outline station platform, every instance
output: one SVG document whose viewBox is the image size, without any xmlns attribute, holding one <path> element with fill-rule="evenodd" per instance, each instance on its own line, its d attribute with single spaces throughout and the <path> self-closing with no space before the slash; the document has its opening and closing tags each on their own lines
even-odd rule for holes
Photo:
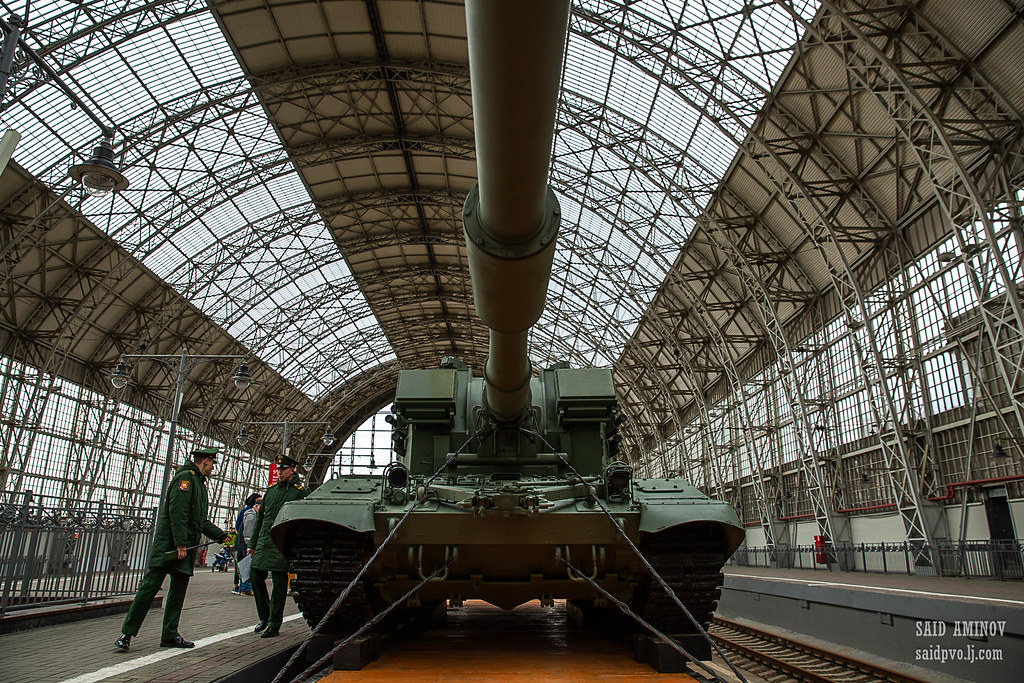
<svg viewBox="0 0 1024 683">
<path fill-rule="evenodd" d="M 1017 681 L 1024 666 L 1024 583 L 1018 581 L 768 568 L 727 567 L 718 613 L 725 617 L 733 616 L 810 635 L 829 642 L 842 644 L 898 662 L 904 662 L 964 681 Z"/>
<path fill-rule="evenodd" d="M 119 650 L 114 646 L 125 612 L 12 632 L 0 635 L 0 681 L 7 683 L 41 683 L 111 681 L 130 683 L 146 681 L 207 683 L 223 679 L 253 663 L 279 652 L 294 649 L 309 632 L 290 599 L 280 637 L 263 639 L 251 631 L 257 620 L 253 597 L 232 595 L 233 574 L 198 568 L 190 583 L 178 629 L 183 637 L 196 642 L 196 647 L 188 650 L 159 647 L 162 610 L 156 603 L 150 610 L 138 636 L 132 639 L 130 652 Z"/>
<path fill-rule="evenodd" d="M 1016 681 L 1024 667 L 1024 584 L 1019 582 L 781 569 L 727 567 L 719 614 L 788 630 L 937 672 L 934 680 Z M 267 681 L 310 632 L 290 600 L 281 636 L 266 640 L 251 632 L 256 620 L 253 598 L 231 595 L 232 574 L 199 570 L 191 582 L 180 625 L 181 634 L 198 645 L 190 650 L 159 648 L 161 608 L 155 605 L 128 653 L 114 648 L 123 612 L 0 634 L 0 681 L 7 683 L 86 683 L 109 681 L 120 683 L 255 683 Z M 333 683 L 341 681 L 578 680 L 705 680 L 698 675 L 662 674 L 634 660 L 629 642 L 608 633 L 568 626 L 564 605 L 544 609 L 534 602 L 508 613 L 481 602 L 447 611 L 447 627 L 422 629 L 407 637 L 399 635 L 385 645 L 378 659 L 358 671 L 335 671 L 320 679 Z M 731 679 L 721 660 L 710 665 L 727 680 Z M 957 624 L 970 626 L 971 633 L 957 633 Z M 260 676 L 253 673 L 254 664 L 266 664 Z"/>
<path fill-rule="evenodd" d="M 257 620 L 253 598 L 231 595 L 232 574 L 199 570 L 190 582 L 179 629 L 184 637 L 197 643 L 195 649 L 183 650 L 159 647 L 162 610 L 154 605 L 128 653 L 114 647 L 125 614 L 114 614 L 0 635 L 0 680 L 4 683 L 92 683 L 102 681 L 121 683 L 256 683 L 269 680 L 310 631 L 290 599 L 280 637 L 264 639 L 251 632 Z M 649 665 L 636 662 L 629 642 L 612 634 L 568 626 L 563 602 L 550 609 L 533 602 L 508 613 L 485 603 L 470 602 L 461 608 L 448 610 L 446 627 L 422 630 L 386 644 L 378 659 L 358 671 L 338 671 L 328 674 L 324 681 L 541 681 L 594 680 L 701 681 L 710 679 L 677 674 L 659 674 Z M 259 662 L 276 661 L 278 667 L 255 675 L 250 667 Z M 715 669 L 726 671 L 723 665 L 712 663 Z"/>
</svg>

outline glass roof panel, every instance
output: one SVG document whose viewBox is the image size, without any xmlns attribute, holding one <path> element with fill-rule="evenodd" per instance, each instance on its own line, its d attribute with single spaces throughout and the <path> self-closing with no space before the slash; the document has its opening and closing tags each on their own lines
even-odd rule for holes
<svg viewBox="0 0 1024 683">
<path fill-rule="evenodd" d="M 82 210 L 130 251 L 314 398 L 366 365 L 395 357 L 318 214 L 204 0 L 174 0 L 154 6 L 149 0 L 38 1 L 32 5 L 26 40 L 43 52 L 62 76 L 127 141 L 122 161 L 132 186 L 114 200 L 86 200 Z M 612 364 L 671 266 L 692 225 L 723 176 L 800 36 L 788 11 L 777 3 L 739 0 L 645 0 L 624 5 L 584 0 L 574 3 L 551 177 L 563 204 L 564 225 L 547 310 L 535 338 L 583 363 Z M 68 164 L 81 160 L 98 137 L 98 126 L 57 87 L 14 79 L 14 102 L 0 114 L 0 122 L 23 133 L 15 160 L 56 186 L 66 181 Z M 809 19 L 817 3 L 799 2 L 799 11 Z M 3 3 L 7 12 L 23 12 L 23 5 Z"/>
<path fill-rule="evenodd" d="M 575 231 L 567 245 L 577 255 L 556 255 L 556 277 L 549 299 L 567 320 L 551 319 L 552 337 L 568 338 L 584 361 L 612 363 L 670 268 L 696 217 L 703 210 L 744 140 L 743 126 L 751 125 L 789 58 L 798 34 L 788 13 L 770 3 L 756 6 L 734 0 L 715 2 L 637 2 L 611 13 L 605 3 L 583 0 L 573 20 L 581 27 L 569 37 L 552 174 L 563 208 L 564 235 Z M 628 291 L 636 299 L 620 296 L 604 300 L 599 281 L 616 282 L 611 291 Z M 711 121 L 706 111 L 719 118 L 724 106 L 732 108 L 739 120 Z M 807 15 L 816 9 L 808 2 L 800 8 Z"/>
<path fill-rule="evenodd" d="M 192 2 L 169 2 L 153 14 L 151 2 L 87 3 L 92 15 L 82 15 L 82 8 L 69 11 L 67 2 L 42 2 L 32 4 L 26 40 L 41 52 L 47 45 L 37 36 L 64 41 L 70 33 L 80 60 L 61 77 L 119 134 L 132 136 L 122 162 L 132 187 L 114 200 L 86 200 L 81 209 L 138 258 L 314 399 L 347 376 L 354 367 L 329 360 L 358 337 L 360 346 L 348 349 L 361 363 L 390 360 L 394 356 L 373 316 L 362 315 L 351 325 L 352 310 L 369 311 L 322 222 L 303 226 L 302 234 L 267 242 L 245 231 L 246 226 L 297 204 L 312 212 L 307 190 L 285 159 L 275 132 L 254 97 L 214 103 L 219 84 L 243 79 L 241 68 L 212 16 Z M 23 134 L 14 159 L 39 176 L 66 178 L 67 167 L 86 156 L 99 136 L 98 125 L 53 85 L 42 85 L 5 109 L 0 120 Z M 334 289 L 346 307 L 314 308 L 303 293 Z M 131 29 L 114 19 L 100 27 L 111 11 L 136 15 Z M 233 241 L 229 263 L 224 266 L 225 240 Z M 309 378 L 306 367 L 331 368 Z M 167 25 L 139 30 L 162 21 Z M 64 32 L 49 32 L 58 23 Z M 196 267 L 181 267 L 194 259 Z M 329 330 L 315 335 L 310 330 Z"/>
</svg>

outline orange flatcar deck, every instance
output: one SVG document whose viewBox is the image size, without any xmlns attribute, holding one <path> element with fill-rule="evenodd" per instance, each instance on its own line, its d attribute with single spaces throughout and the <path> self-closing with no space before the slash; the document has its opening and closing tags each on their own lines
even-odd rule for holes
<svg viewBox="0 0 1024 683">
<path fill-rule="evenodd" d="M 564 603 L 546 609 L 534 602 L 507 612 L 475 600 L 448 612 L 448 626 L 423 630 L 407 638 L 401 637 L 388 643 L 377 661 L 356 672 L 333 672 L 321 682 L 414 680 L 419 681 L 538 681 L 605 680 L 696 681 L 686 674 L 659 674 L 648 665 L 635 662 L 627 639 L 567 624 Z"/>
</svg>

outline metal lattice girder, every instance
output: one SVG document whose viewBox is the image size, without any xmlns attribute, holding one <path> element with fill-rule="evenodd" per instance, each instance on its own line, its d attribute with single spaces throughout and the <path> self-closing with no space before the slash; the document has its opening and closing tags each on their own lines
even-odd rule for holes
<svg viewBox="0 0 1024 683">
<path fill-rule="evenodd" d="M 630 397 L 636 394 L 644 409 L 644 414 L 632 414 L 624 434 L 624 454 L 639 464 L 646 475 L 653 475 L 651 464 L 670 450 L 672 441 L 680 438 L 687 426 L 679 410 L 678 385 L 682 385 L 686 394 L 693 397 L 701 409 L 698 419 L 705 429 L 709 422 L 701 388 L 695 382 L 697 377 L 688 355 L 682 353 L 673 345 L 673 356 L 679 367 L 667 373 L 664 363 L 673 360 L 656 358 L 667 350 L 659 345 L 654 355 L 644 347 L 627 346 L 615 367 L 620 379 L 619 393 L 626 404 L 631 403 Z M 654 315 L 650 320 L 650 325 L 658 330 L 662 339 L 673 339 L 676 335 L 667 328 L 668 318 Z M 681 460 L 670 464 L 662 462 L 661 472 L 676 471 L 685 472 L 685 465 Z M 657 383 L 657 393 L 661 400 L 657 408 L 649 402 L 650 390 L 644 385 Z M 653 433 L 660 435 L 661 443 L 648 443 L 636 434 Z M 670 430 L 665 429 L 666 421 L 673 426 Z M 660 365 L 661 370 L 656 370 L 655 362 Z M 646 421 L 644 415 L 652 416 Z M 661 414 L 668 417 L 654 417 Z"/>
<path fill-rule="evenodd" d="M 64 461 L 61 469 L 50 474 L 66 496 L 119 485 L 98 454 L 106 453 L 110 443 L 114 403 L 108 399 L 99 402 L 88 397 L 92 390 L 111 391 L 103 369 L 90 364 L 90 353 L 104 351 L 111 340 L 103 327 L 111 322 L 106 314 L 113 307 L 122 306 L 125 299 L 116 289 L 129 290 L 146 277 L 154 309 L 160 310 L 157 282 L 132 259 L 121 252 L 46 191 L 27 182 L 22 186 L 34 200 L 20 202 L 23 216 L 9 216 L 2 229 L 11 231 L 4 240 L 3 259 L 4 320 L 2 331 L 4 356 L 21 359 L 33 370 L 16 382 L 4 381 L 4 392 L 34 411 L 47 411 L 55 400 L 67 397 L 68 387 L 60 378 L 68 377 L 80 385 L 76 391 L 73 434 L 88 437 L 52 454 L 52 437 L 38 442 L 43 413 L 19 421 L 19 434 L 8 430 L 2 436 L 11 446 L 3 451 L 13 458 L 3 464 L 3 478 L 14 476 L 9 488 L 23 489 L 27 454 L 41 448 L 35 459 Z M 218 403 L 212 394 L 221 389 L 202 382 L 195 383 L 201 405 L 212 406 Z M 139 397 L 155 415 L 166 395 L 147 392 Z M 175 321 L 175 329 L 199 333 L 186 314 Z M 23 182 L 11 167 L 4 176 L 8 188 Z M 143 308 L 134 308 L 132 315 L 149 315 Z M 171 292 L 166 304 L 181 300 Z M 202 325 L 206 320 L 197 316 L 190 319 Z M 149 480 L 136 481 L 145 489 Z"/>
<path fill-rule="evenodd" d="M 114 0 L 98 0 L 94 2 L 83 2 L 37 21 L 30 21 L 29 28 L 37 54 L 47 59 L 57 73 L 63 76 L 74 68 L 110 51 L 119 45 L 134 39 L 140 34 L 156 29 L 165 29 L 187 18 L 207 11 L 208 3 L 197 0 L 178 0 L 150 2 L 139 0 L 127 3 Z M 48 75 L 32 66 L 32 61 L 20 51 L 11 69 L 11 80 L 8 85 L 9 101 L 17 101 L 49 81 Z M 103 40 L 97 40 L 97 33 L 103 34 Z"/>
<path fill-rule="evenodd" d="M 872 228 L 871 223 L 865 219 L 866 226 L 864 230 L 851 230 L 846 224 L 840 228 L 845 239 L 852 235 L 859 242 L 867 243 L 870 240 L 876 240 L 878 234 L 884 234 L 892 228 L 886 228 L 884 222 L 877 221 L 873 224 L 879 227 Z M 792 136 L 793 130 L 789 130 L 784 143 L 788 148 L 780 147 L 778 155 L 800 151 L 800 146 L 794 146 Z M 830 184 L 819 183 L 820 187 L 816 189 L 820 192 L 830 192 L 834 195 L 838 195 L 835 185 L 831 182 L 836 176 L 830 173 Z M 806 197 L 809 193 L 807 189 L 815 190 L 814 185 L 810 182 L 804 182 L 802 188 Z M 862 200 L 856 206 L 858 213 L 862 213 L 863 209 L 871 204 Z M 912 535 L 921 531 L 920 524 L 916 522 L 912 522 Z M 876 353 L 876 367 L 884 364 L 884 360 Z M 837 169 L 836 164 L 826 164 L 824 167 L 832 171 Z M 828 205 L 827 198 L 820 200 L 823 207 Z M 866 140 L 870 140 L 873 136 L 865 133 L 863 137 Z M 879 212 L 875 211 L 869 216 L 874 217 L 880 216 Z M 851 184 L 852 188 L 860 185 L 859 181 Z M 617 31 L 613 34 L 617 37 L 621 36 L 621 31 Z M 849 290 L 854 295 L 857 291 L 854 287 Z M 844 253 L 840 248 L 834 251 L 839 254 Z M 847 299 L 848 302 L 856 300 L 856 296 Z M 904 454 L 903 458 L 905 462 L 910 459 Z M 832 239 L 830 244 L 837 244 L 836 240 Z M 825 255 L 827 260 L 830 255 L 826 250 Z M 793 207 L 797 209 L 797 215 L 800 215 L 798 207 Z M 785 186 L 781 189 L 785 190 Z"/>
<path fill-rule="evenodd" d="M 813 295 L 809 295 L 805 289 L 798 292 L 794 292 L 795 296 L 791 297 L 794 301 L 806 303 Z M 695 272 L 691 269 L 688 274 L 695 279 L 705 279 L 705 282 L 710 282 L 714 279 L 705 277 L 710 274 L 710 271 L 705 273 Z M 653 169 L 649 167 L 646 169 L 647 177 L 656 181 L 658 176 L 657 169 Z M 700 242 L 691 237 L 689 244 L 695 248 L 690 251 L 696 251 Z M 609 126 L 609 118 L 607 112 L 602 122 L 605 126 Z M 660 154 L 659 157 L 663 159 L 670 160 L 674 158 L 668 154 Z M 580 116 L 578 120 L 585 125 L 587 120 L 587 116 Z M 671 168 L 675 166 L 674 161 L 665 164 L 665 166 Z M 736 310 L 742 310 L 742 303 L 736 303 Z M 611 139 L 621 139 L 626 136 L 618 135 Z M 576 130 L 578 133 L 583 126 L 581 124 Z M 785 350 L 784 346 L 780 344 L 778 348 Z M 759 498 L 764 500 L 768 497 L 763 495 Z M 777 297 L 775 298 L 785 300 L 786 297 Z M 717 271 L 716 275 L 722 275 L 723 273 Z M 760 291 L 764 291 L 764 287 L 760 286 Z M 745 266 L 748 264 L 737 264 L 741 266 Z M 741 269 L 741 274 L 746 272 Z M 768 534 L 770 539 L 772 534 Z M 696 205 L 695 201 L 692 205 Z"/>
<path fill-rule="evenodd" d="M 11 329 L 35 330 L 32 340 L 17 356 L 48 374 L 64 376 L 107 393 L 110 385 L 102 375 L 110 371 L 96 362 L 112 362 L 118 352 L 150 349 L 157 339 L 171 347 L 210 336 L 214 330 L 208 320 L 174 291 L 162 286 L 134 260 L 72 214 L 66 204 L 43 213 L 29 202 L 22 211 L 35 217 L 32 224 L 6 223 L 19 235 L 11 237 L 4 252 L 4 290 L 12 295 L 5 297 L 6 311 L 5 339 L 12 340 Z M 157 401 L 147 407 L 158 414 L 167 393 L 157 388 L 151 394 Z M 70 346 L 61 346 L 59 334 L 70 335 Z M 50 194 L 39 191 L 40 202 L 50 203 Z M 38 299 L 51 302 L 46 307 L 37 303 Z M 203 384 L 202 378 L 196 378 L 197 386 Z M 126 306 L 125 300 L 138 299 Z M 193 402 L 187 397 L 186 406 Z"/>
<path fill-rule="evenodd" d="M 841 13 L 845 30 L 828 42 L 852 60 L 851 69 L 861 81 L 874 83 L 879 97 L 913 151 L 913 160 L 928 173 L 928 180 L 962 253 L 974 267 L 970 271 L 977 300 L 988 301 L 1000 286 L 1006 291 L 1006 312 L 983 316 L 985 331 L 991 341 L 1007 334 L 1019 336 L 1024 318 L 1015 278 L 1008 271 L 993 221 L 1024 173 L 1024 161 L 1021 134 L 1024 123 L 1020 93 L 1002 93 L 979 72 L 977 63 L 945 40 L 934 22 L 949 19 L 928 16 L 916 8 L 890 4 L 869 7 L 853 3 L 832 9 Z M 986 56 L 1011 49 L 1009 40 L 999 39 L 1018 19 L 1009 9 L 991 17 L 992 28 Z M 1017 367 L 1018 359 L 1008 358 L 999 366 L 1009 397 L 1017 396 L 1016 380 L 1006 372 L 1006 367 Z M 887 44 L 878 38 L 894 24 L 913 39 L 903 44 Z M 1023 426 L 1020 399 L 1013 399 L 1018 425 Z M 849 47 L 850 37 L 857 45 Z"/>
<path fill-rule="evenodd" d="M 856 292 L 856 289 L 855 288 L 851 288 L 851 290 L 852 292 Z M 804 193 L 806 197 L 807 192 L 806 194 L 806 189 L 804 192 Z M 733 117 L 734 118 L 736 118 L 734 114 Z M 803 187 L 802 188 L 803 190 Z M 799 212 L 799 209 L 798 210 Z M 820 214 L 820 211 L 819 212 Z"/>
<path fill-rule="evenodd" d="M 839 460 L 842 400 L 861 400 L 884 456 L 887 481 L 911 541 L 943 533 L 925 499 L 940 496 L 947 479 L 935 452 L 929 362 L 945 334 L 974 357 L 958 328 L 973 322 L 937 284 L 963 272 L 982 328 L 968 384 L 1010 398 L 1008 433 L 1023 431 L 1019 242 L 1020 132 L 1024 93 L 1011 65 L 1020 51 L 1019 2 L 980 1 L 966 22 L 938 2 L 826 1 L 812 19 L 810 3 L 657 3 L 580 0 L 571 19 L 551 178 L 562 200 L 564 224 L 547 310 L 530 340 L 537 360 L 614 366 L 628 423 L 622 452 L 648 474 L 683 468 L 720 494 L 754 471 L 743 495 L 764 526 L 772 527 L 780 488 L 802 477 L 804 498 L 823 532 L 839 541 L 831 511 L 843 507 L 837 473 L 857 474 Z M 125 139 L 121 162 L 132 186 L 114 201 L 72 199 L 70 204 L 123 244 L 152 271 L 144 277 L 79 258 L 82 245 L 45 217 L 22 253 L 41 254 L 39 273 L 19 272 L 5 282 L 24 301 L 57 300 L 58 315 L 12 303 L 15 335 L 39 341 L 44 351 L 20 350 L 50 368 L 92 377 L 117 348 L 235 338 L 280 372 L 290 410 L 306 411 L 374 375 L 374 367 L 433 366 L 441 354 L 456 353 L 478 367 L 487 346 L 473 317 L 458 219 L 461 202 L 476 173 L 461 4 L 426 0 L 393 11 L 392 3 L 240 2 L 77 3 L 72 7 L 44 0 L 33 4 L 25 39 Z M 19 151 L 32 173 L 59 194 L 71 189 L 65 174 L 96 131 L 18 54 L 4 116 L 33 130 Z M 214 383 L 199 377 L 191 420 L 215 431 L 240 411 L 267 409 L 214 398 L 230 417 L 205 410 Z M 901 323 L 920 314 L 923 300 L 942 317 L 945 333 Z M 134 399 L 160 412 L 160 373 L 144 369 L 156 389 Z M 858 360 L 837 389 L 834 367 L 847 347 Z M 936 269 L 930 251 L 952 237 L 956 253 Z M 122 97 L 95 76 L 102 61 L 110 84 L 131 83 L 132 97 Z M 99 417 L 87 428 L 101 440 L 107 425 Z M 124 297 L 120 308 L 105 301 L 105 287 Z M 76 290 L 74 269 L 86 269 L 85 284 Z M 368 404 L 344 403 L 350 418 Z M 836 316 L 848 318 L 849 329 L 835 331 Z M 999 362 L 981 363 L 988 347 Z"/>
<path fill-rule="evenodd" d="M 992 152 L 1005 146 L 993 142 L 1019 138 L 1020 112 L 1000 110 L 1007 102 L 984 83 L 963 60 L 964 56 L 944 43 L 919 13 L 904 5 L 874 3 L 868 8 L 851 3 L 824 3 L 842 23 L 842 30 L 823 31 L 809 26 L 807 30 L 837 53 L 857 80 L 885 106 L 900 135 L 911 147 L 919 168 L 928 172 L 934 195 L 953 226 L 980 222 L 991 245 L 996 242 L 988 212 L 989 201 L 981 195 L 977 185 L 977 169 L 1008 162 L 1019 170 L 1019 153 L 1011 150 L 1002 160 Z M 935 472 L 934 467 L 918 467 L 918 458 L 901 449 L 896 459 L 885 437 L 881 438 L 888 468 L 898 469 L 889 480 L 908 530 L 908 540 L 930 541 L 933 522 L 924 519 L 920 490 L 934 491 L 937 486 L 919 483 L 921 474 Z M 1008 283 L 1017 333 L 1021 328 L 1022 317 L 1014 283 L 996 257 L 996 264 L 1005 287 Z M 906 440 L 898 412 L 890 400 L 888 410 L 897 446 L 905 446 Z M 862 312 L 879 377 L 883 376 L 881 355 L 874 343 L 871 321 L 866 310 Z M 893 42 L 889 39 L 895 26 L 903 32 L 904 40 Z M 891 394 L 883 386 L 877 392 L 887 399 Z"/>
</svg>

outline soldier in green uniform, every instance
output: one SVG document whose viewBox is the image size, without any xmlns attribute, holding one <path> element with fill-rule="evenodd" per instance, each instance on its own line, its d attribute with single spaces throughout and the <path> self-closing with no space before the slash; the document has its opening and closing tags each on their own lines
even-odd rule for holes
<svg viewBox="0 0 1024 683">
<path fill-rule="evenodd" d="M 144 576 L 122 626 L 122 633 L 115 643 L 118 648 L 128 651 L 131 637 L 137 634 L 156 593 L 169 573 L 171 580 L 164 607 L 161 647 L 191 648 L 195 644 L 181 637 L 177 629 L 189 580 L 193 573 L 194 551 L 186 548 L 199 544 L 201 532 L 212 540 L 227 541 L 227 534 L 207 520 L 208 502 L 207 479 L 214 469 L 218 448 L 202 448 L 192 452 L 193 461 L 180 467 L 171 481 L 166 494 L 164 507 L 160 510 L 148 566 L 149 570 Z"/>
<path fill-rule="evenodd" d="M 282 455 L 277 458 L 278 481 L 265 491 L 252 535 L 254 542 L 247 552 L 252 555 L 251 580 L 259 621 L 254 629 L 256 633 L 263 632 L 261 637 L 265 638 L 277 636 L 282 622 L 286 599 L 288 562 L 271 540 L 270 531 L 282 506 L 289 501 L 304 499 L 308 493 L 295 476 L 296 461 L 287 455 Z M 269 598 L 266 584 L 268 573 L 273 577 L 273 591 Z"/>
</svg>

